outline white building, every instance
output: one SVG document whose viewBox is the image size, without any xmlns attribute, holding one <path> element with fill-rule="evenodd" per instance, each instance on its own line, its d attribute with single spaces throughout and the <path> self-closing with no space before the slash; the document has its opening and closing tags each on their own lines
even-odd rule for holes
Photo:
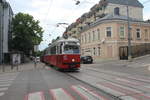
<svg viewBox="0 0 150 100">
<path fill-rule="evenodd" d="M 5 0 L 0 0 L 0 63 L 2 63 L 2 60 L 6 58 L 9 52 L 8 43 L 8 41 L 11 37 L 11 23 L 13 15 L 13 12 L 9 3 Z"/>
</svg>

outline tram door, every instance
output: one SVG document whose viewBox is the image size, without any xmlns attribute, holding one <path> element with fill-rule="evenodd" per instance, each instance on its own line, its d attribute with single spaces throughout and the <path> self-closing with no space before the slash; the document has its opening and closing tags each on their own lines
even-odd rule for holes
<svg viewBox="0 0 150 100">
<path fill-rule="evenodd" d="M 119 50 L 120 60 L 128 60 L 128 47 L 126 46 L 122 46 L 124 47 L 120 47 Z"/>
</svg>

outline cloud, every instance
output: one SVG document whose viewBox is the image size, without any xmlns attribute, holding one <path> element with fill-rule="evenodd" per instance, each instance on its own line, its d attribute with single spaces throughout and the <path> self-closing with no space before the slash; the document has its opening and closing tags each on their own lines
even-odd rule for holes
<svg viewBox="0 0 150 100">
<path fill-rule="evenodd" d="M 75 5 L 75 1 L 73 0 L 13 0 L 13 2 L 10 0 L 8 0 L 11 4 L 15 13 L 20 12 L 28 13 L 32 15 L 36 19 L 40 21 L 41 22 L 40 24 L 44 29 L 45 31 L 43 35 L 43 40 L 45 40 L 41 43 L 40 48 L 41 50 L 45 48 L 50 41 L 58 36 L 62 35 L 65 29 L 62 27 L 58 27 L 57 29 L 56 25 L 57 23 L 64 22 L 71 24 L 73 22 L 84 13 L 89 11 L 89 10 L 92 6 L 100 1 L 101 0 L 80 0 L 81 2 L 81 4 L 79 5 Z M 150 18 L 149 9 L 150 9 L 149 4 L 145 4 L 144 13 L 144 19 L 146 19 Z M 140 2 L 144 2 L 146 0 L 139 0 Z M 49 35 L 50 33 L 51 35 L 51 36 Z"/>
</svg>

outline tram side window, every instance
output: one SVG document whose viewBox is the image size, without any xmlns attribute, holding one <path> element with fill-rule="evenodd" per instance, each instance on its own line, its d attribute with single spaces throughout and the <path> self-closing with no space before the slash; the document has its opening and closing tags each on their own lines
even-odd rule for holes
<svg viewBox="0 0 150 100">
<path fill-rule="evenodd" d="M 56 54 L 56 46 L 55 46 L 51 48 L 51 54 Z"/>
</svg>

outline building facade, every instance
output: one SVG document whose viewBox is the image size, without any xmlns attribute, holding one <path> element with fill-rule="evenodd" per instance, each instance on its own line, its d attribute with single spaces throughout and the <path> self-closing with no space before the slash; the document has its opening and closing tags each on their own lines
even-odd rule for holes
<svg viewBox="0 0 150 100">
<path fill-rule="evenodd" d="M 13 12 L 9 3 L 7 2 L 5 1 L 7 0 L 0 0 L 0 62 L 1 64 L 3 60 L 4 62 L 5 57 L 6 59 L 9 52 L 8 43 L 8 41 L 11 37 L 11 23 L 13 16 Z"/>
<path fill-rule="evenodd" d="M 69 36 L 74 37 L 79 39 L 81 43 L 81 54 L 84 55 L 92 55 L 95 60 L 104 59 L 127 59 L 128 57 L 128 18 L 130 22 L 130 25 L 131 41 L 132 49 L 132 56 L 135 57 L 139 56 L 145 53 L 150 53 L 150 24 L 148 21 L 144 21 L 143 18 L 143 5 L 137 0 L 100 0 L 100 2 L 92 7 L 89 12 L 84 14 L 79 18 L 72 24 L 67 28 L 64 34 L 68 34 Z M 126 16 L 128 12 L 129 16 Z"/>
<path fill-rule="evenodd" d="M 128 43 L 128 27 L 127 20 L 123 19 L 112 18 L 111 20 L 104 20 L 98 21 L 98 22 L 93 24 L 93 26 L 89 27 L 82 32 L 81 35 L 81 54 L 84 55 L 91 55 L 95 60 L 102 59 L 127 59 L 128 53 L 127 49 Z M 140 53 L 140 51 L 137 51 L 133 50 L 136 46 L 142 46 L 146 45 L 150 46 L 150 24 L 149 22 L 139 21 L 133 21 L 130 23 L 131 31 L 130 29 L 131 35 L 131 45 L 133 46 L 132 52 L 134 55 L 134 52 Z M 146 48 L 149 50 L 148 53 L 150 51 L 150 47 Z"/>
</svg>

